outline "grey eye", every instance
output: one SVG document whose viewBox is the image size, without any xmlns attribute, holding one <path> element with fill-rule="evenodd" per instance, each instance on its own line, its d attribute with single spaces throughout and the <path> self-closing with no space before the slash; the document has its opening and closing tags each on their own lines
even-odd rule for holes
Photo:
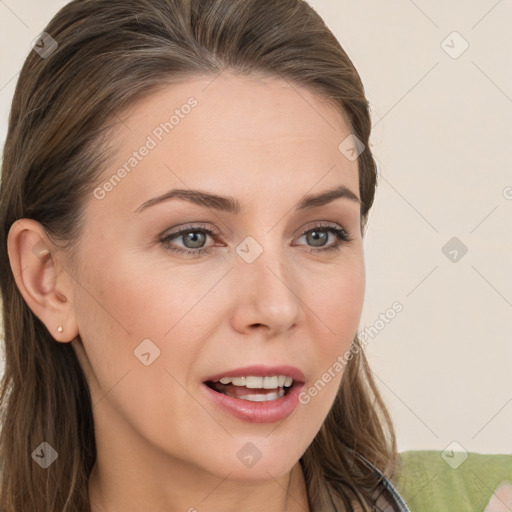
<svg viewBox="0 0 512 512">
<path fill-rule="evenodd" d="M 318 247 L 324 246 L 328 239 L 329 233 L 324 230 L 311 230 L 305 235 L 308 243 L 312 242 L 311 245 Z"/>
<path fill-rule="evenodd" d="M 206 234 L 200 231 L 191 231 L 180 235 L 182 239 L 184 244 L 186 248 L 194 249 L 203 247 L 206 241 Z"/>
</svg>

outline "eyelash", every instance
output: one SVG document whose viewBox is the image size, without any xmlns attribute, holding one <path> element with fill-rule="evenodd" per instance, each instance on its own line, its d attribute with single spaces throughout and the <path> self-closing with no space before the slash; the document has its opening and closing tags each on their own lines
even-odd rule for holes
<svg viewBox="0 0 512 512">
<path fill-rule="evenodd" d="M 210 254 L 214 248 L 208 248 L 188 249 L 170 246 L 171 241 L 185 234 L 193 232 L 201 232 L 205 233 L 214 239 L 219 234 L 203 226 L 194 225 L 188 226 L 176 232 L 170 234 L 160 240 L 166 249 L 178 253 L 184 253 L 195 256 L 199 256 L 203 254 Z M 318 249 L 313 248 L 305 252 L 311 253 L 322 253 L 330 251 L 339 251 L 345 245 L 349 243 L 353 240 L 344 229 L 330 225 L 319 224 L 310 228 L 302 233 L 301 237 L 312 231 L 325 231 L 333 233 L 337 237 L 337 241 L 333 245 Z"/>
</svg>

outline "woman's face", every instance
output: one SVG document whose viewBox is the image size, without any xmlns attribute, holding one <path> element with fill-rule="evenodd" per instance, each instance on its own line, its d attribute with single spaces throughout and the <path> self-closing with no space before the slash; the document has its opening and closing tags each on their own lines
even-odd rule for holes
<svg viewBox="0 0 512 512">
<path fill-rule="evenodd" d="M 332 404 L 343 374 L 336 362 L 350 347 L 358 327 L 363 303 L 365 279 L 361 234 L 357 160 L 347 158 L 338 148 L 351 132 L 338 112 L 306 90 L 276 79 L 224 75 L 217 77 L 202 77 L 165 88 L 137 103 L 121 116 L 113 142 L 118 144 L 112 165 L 103 173 L 103 180 L 86 201 L 85 226 L 74 268 L 73 311 L 80 336 L 71 343 L 81 359 L 91 390 L 98 449 L 116 452 L 150 470 L 168 466 L 240 480 L 263 479 L 283 475 L 293 467 L 316 435 Z M 342 187 L 352 192 L 328 200 L 308 201 L 305 207 L 297 208 L 307 198 Z M 272 378 L 229 381 L 211 383 L 224 378 L 247 376 Z M 288 391 L 280 379 L 271 376 L 293 377 L 294 383 Z M 178 189 L 184 191 L 160 202 L 154 199 Z M 345 231 L 351 241 L 339 244 L 338 229 Z M 316 383 L 317 392 L 307 392 Z"/>
</svg>

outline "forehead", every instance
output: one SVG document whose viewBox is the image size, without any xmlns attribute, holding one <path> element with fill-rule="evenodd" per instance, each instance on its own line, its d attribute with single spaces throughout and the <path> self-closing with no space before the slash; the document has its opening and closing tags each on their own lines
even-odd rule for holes
<svg viewBox="0 0 512 512">
<path fill-rule="evenodd" d="M 144 200 L 173 187 L 198 188 L 235 196 L 248 193 L 263 194 L 291 191 L 308 192 L 318 183 L 321 190 L 340 183 L 349 186 L 357 193 L 358 178 L 357 161 L 349 161 L 339 149 L 340 143 L 350 134 L 350 130 L 339 110 L 308 90 L 281 79 L 254 75 L 248 76 L 223 74 L 219 76 L 199 76 L 177 84 L 170 84 L 139 100 L 118 116 L 120 121 L 112 135 L 113 146 L 116 150 L 111 164 L 102 175 L 103 183 L 112 182 L 103 208 L 121 201 L 133 211 Z"/>
</svg>

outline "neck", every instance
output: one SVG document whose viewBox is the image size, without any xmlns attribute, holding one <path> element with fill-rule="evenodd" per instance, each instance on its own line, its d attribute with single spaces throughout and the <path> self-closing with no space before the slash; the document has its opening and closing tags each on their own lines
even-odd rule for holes
<svg viewBox="0 0 512 512">
<path fill-rule="evenodd" d="M 168 478 L 165 488 L 157 488 L 151 476 L 138 471 L 130 475 L 120 475 L 118 471 L 113 474 L 97 462 L 93 468 L 89 481 L 90 512 L 138 512 L 142 510 L 197 512 L 204 510 L 211 512 L 259 512 L 263 509 L 267 512 L 308 512 L 309 508 L 305 483 L 300 463 L 296 464 L 288 474 L 280 478 L 271 478 L 267 481 L 261 482 L 236 481 L 212 476 L 189 479 L 183 475 L 177 478 Z"/>
</svg>

